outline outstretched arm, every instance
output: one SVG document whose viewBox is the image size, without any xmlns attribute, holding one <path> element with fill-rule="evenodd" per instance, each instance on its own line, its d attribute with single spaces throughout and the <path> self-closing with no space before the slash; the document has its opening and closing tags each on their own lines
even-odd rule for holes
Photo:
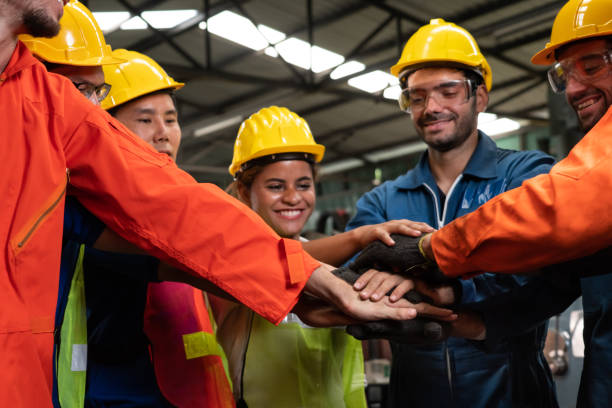
<svg viewBox="0 0 612 408">
<path fill-rule="evenodd" d="M 395 243 L 391 237 L 391 234 L 396 233 L 411 236 L 419 236 L 423 233 L 432 232 L 433 228 L 424 223 L 407 220 L 394 220 L 377 224 L 361 226 L 346 232 L 327 237 L 309 241 L 303 243 L 304 249 L 313 257 L 331 265 L 340 266 L 370 243 L 376 240 L 379 240 L 392 247 Z"/>
<path fill-rule="evenodd" d="M 523 270 L 533 270 L 546 265 L 585 256 L 612 245 L 612 188 L 612 172 L 612 108 L 607 113 L 589 133 L 573 148 L 568 157 L 553 167 L 550 173 L 528 180 L 520 187 L 509 191 L 492 199 L 477 210 L 458 219 L 433 234 L 430 247 L 429 239 L 424 241 L 424 247 L 447 276 L 462 276 L 486 271 L 504 273 L 512 273 Z"/>
</svg>

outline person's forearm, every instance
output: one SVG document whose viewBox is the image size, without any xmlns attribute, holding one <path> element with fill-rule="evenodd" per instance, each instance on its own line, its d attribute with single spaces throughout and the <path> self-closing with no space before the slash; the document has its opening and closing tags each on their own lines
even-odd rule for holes
<svg viewBox="0 0 612 408">
<path fill-rule="evenodd" d="M 321 238 L 301 243 L 303 247 L 311 256 L 317 259 L 328 264 L 338 266 L 345 262 L 358 251 L 362 249 L 355 229 L 347 232 L 328 237 Z"/>
<path fill-rule="evenodd" d="M 254 212 L 213 185 L 198 183 L 168 159 L 156 153 L 139 138 L 101 111 L 92 110 L 77 128 L 64 139 L 67 166 L 71 169 L 70 177 L 71 191 L 86 208 L 117 234 L 158 258 L 211 282 L 270 321 L 279 322 L 293 307 L 311 273 L 319 264 L 300 248 L 281 238 Z"/>
<path fill-rule="evenodd" d="M 127 241 L 108 228 L 105 228 L 95 242 L 93 246 L 96 249 L 110 252 L 114 252 L 128 254 L 133 254 L 142 255 L 147 253 L 135 245 Z"/>
<path fill-rule="evenodd" d="M 609 187 L 612 183 L 612 109 L 576 146 L 568 157 L 553 167 L 550 174 L 538 176 L 523 183 L 521 187 L 509 191 L 494 198 L 475 211 L 454 221 L 432 235 L 431 246 L 437 264 L 446 275 L 455 277 L 482 271 L 508 273 L 526 270 L 534 270 L 542 266 L 588 255 L 612 245 L 612 209 L 612 191 Z"/>
<path fill-rule="evenodd" d="M 232 296 L 207 280 L 197 276 L 188 273 L 164 262 L 160 262 L 158 269 L 158 277 L 160 281 L 168 281 L 185 283 L 224 299 L 236 302 L 236 299 Z"/>
</svg>

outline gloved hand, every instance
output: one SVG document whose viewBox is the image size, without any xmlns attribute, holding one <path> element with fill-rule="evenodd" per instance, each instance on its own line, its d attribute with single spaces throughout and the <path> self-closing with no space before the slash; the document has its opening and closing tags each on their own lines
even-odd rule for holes
<svg viewBox="0 0 612 408">
<path fill-rule="evenodd" d="M 450 334 L 450 325 L 447 323 L 418 317 L 414 319 L 401 321 L 393 320 L 385 320 L 349 325 L 345 331 L 360 340 L 383 338 L 389 340 L 399 343 L 408 344 L 427 344 L 440 342 L 448 338 Z"/>
<path fill-rule="evenodd" d="M 446 284 L 449 280 L 436 266 L 434 263 L 426 259 L 419 247 L 419 242 L 422 237 L 414 237 L 398 234 L 392 234 L 391 236 L 395 242 L 395 246 L 388 246 L 380 241 L 375 241 L 371 243 L 364 249 L 349 267 L 360 274 L 370 268 L 387 271 L 395 273 L 400 273 L 419 278 L 431 284 Z"/>
<path fill-rule="evenodd" d="M 417 318 L 403 321 L 385 320 L 355 324 L 347 326 L 347 332 L 360 340 L 382 338 L 405 344 L 428 344 L 442 341 L 449 337 L 450 329 L 450 324 L 431 319 L 417 317 Z M 360 274 L 348 267 L 341 267 L 331 272 L 336 276 L 353 285 L 355 281 L 359 278 Z M 414 304 L 422 302 L 432 303 L 430 298 L 416 291 L 412 290 L 403 295 L 405 299 Z"/>
</svg>

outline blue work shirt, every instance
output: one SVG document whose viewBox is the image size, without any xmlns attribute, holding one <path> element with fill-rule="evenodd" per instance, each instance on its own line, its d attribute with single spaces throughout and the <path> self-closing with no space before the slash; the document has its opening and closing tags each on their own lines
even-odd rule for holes
<svg viewBox="0 0 612 408">
<path fill-rule="evenodd" d="M 72 196 L 66 199 L 64 222 L 64 236 L 60 269 L 60 279 L 56 320 L 56 333 L 60 331 L 67 299 L 81 244 L 87 245 L 83 263 L 87 309 L 88 353 L 85 407 L 152 407 L 165 408 L 171 406 L 159 391 L 149 352 L 149 343 L 144 333 L 143 323 L 148 283 L 156 280 L 158 260 L 149 256 L 119 254 L 96 250 L 91 248 L 105 227 L 103 223 L 90 213 Z M 54 406 L 58 407 L 56 370 L 54 366 L 54 381 L 53 398 Z M 60 340 L 57 334 L 55 348 Z"/>
<path fill-rule="evenodd" d="M 531 330 L 486 348 L 477 342 L 452 337 L 443 343 L 419 346 L 392 343 L 393 356 L 389 392 L 389 406 L 432 407 L 558 407 L 551 373 L 542 353 L 546 332 L 546 324 L 540 321 Z M 347 229 L 398 219 L 406 219 L 423 222 L 437 228 L 475 209 L 498 194 L 518 186 L 525 180 L 539 174 L 548 172 L 554 163 L 554 158 L 537 151 L 514 151 L 498 148 L 493 140 L 480 131 L 478 144 L 463 172 L 455 181 L 444 199 L 431 172 L 426 151 L 415 168 L 394 180 L 386 182 L 362 196 L 358 202 L 356 215 L 348 224 Z M 463 291 L 461 306 L 468 308 L 494 296 L 508 293 L 534 280 L 524 276 L 484 274 L 461 282 Z M 502 311 L 511 314 L 511 310 Z"/>
</svg>

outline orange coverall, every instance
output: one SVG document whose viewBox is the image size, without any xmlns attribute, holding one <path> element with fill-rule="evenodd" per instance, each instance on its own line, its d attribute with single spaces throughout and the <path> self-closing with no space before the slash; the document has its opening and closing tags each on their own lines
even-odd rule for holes
<svg viewBox="0 0 612 408">
<path fill-rule="evenodd" d="M 523 183 L 521 187 L 511 190 L 492 199 L 475 211 L 457 219 L 432 235 L 431 241 L 436 260 L 441 270 L 447 275 L 453 277 L 473 275 L 483 271 L 507 273 L 530 270 L 543 266 L 589 255 L 612 245 L 612 107 L 593 129 L 572 149 L 567 157 L 552 168 L 549 174 L 540 175 Z"/>
<path fill-rule="evenodd" d="M 0 168 L 4 175 L 0 180 L 1 205 L 0 242 L 3 248 L 0 278 L 0 407 L 51 407 L 51 388 L 54 315 L 57 296 L 65 192 L 73 194 L 94 214 L 118 234 L 159 258 L 207 279 L 270 321 L 278 323 L 294 305 L 307 279 L 319 263 L 304 253 L 296 241 L 280 239 L 257 215 L 213 185 L 199 184 L 164 155 L 158 153 L 99 108 L 87 103 L 84 98 L 66 78 L 48 73 L 20 42 L 0 78 L 0 118 L 3 147 L 0 151 Z"/>
</svg>

